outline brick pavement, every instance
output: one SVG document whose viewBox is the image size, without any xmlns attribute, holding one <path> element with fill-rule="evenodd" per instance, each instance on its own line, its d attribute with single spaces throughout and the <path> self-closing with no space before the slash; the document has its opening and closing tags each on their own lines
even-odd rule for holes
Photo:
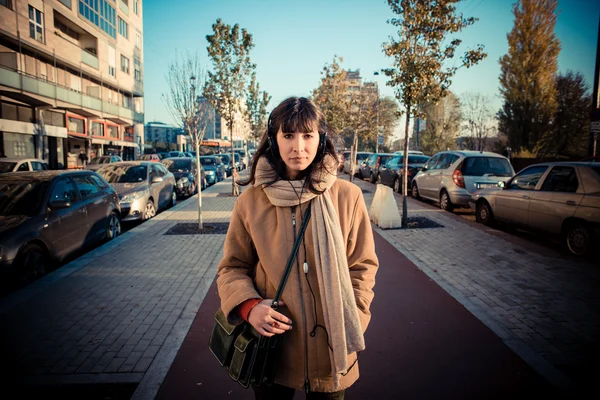
<svg viewBox="0 0 600 400">
<path fill-rule="evenodd" d="M 0 345 L 4 354 L 12 355 L 14 363 L 3 362 L 3 377 L 25 384 L 74 383 L 140 383 L 133 399 L 152 399 L 169 368 L 213 279 L 222 251 L 224 235 L 163 235 L 166 231 L 178 222 L 196 221 L 195 199 L 190 199 L 72 262 L 40 280 L 0 301 Z M 560 386 L 568 386 L 574 376 L 585 380 L 599 370 L 591 362 L 598 353 L 599 313 L 597 288 L 600 269 L 559 252 L 519 240 L 508 240 L 495 230 L 463 221 L 459 217 L 426 207 L 409 199 L 409 215 L 421 215 L 442 224 L 444 228 L 397 230 L 377 230 L 400 251 L 497 334 L 519 355 L 550 381 Z M 230 191 L 230 179 L 203 191 L 204 222 L 228 222 L 235 198 L 217 196 Z M 355 181 L 365 192 L 367 204 L 371 202 L 376 187 L 366 182 Z"/>
<path fill-rule="evenodd" d="M 455 215 L 428 206 L 409 198 L 408 216 L 422 216 L 441 224 L 444 228 L 396 230 L 377 230 L 390 242 L 430 277 L 496 333 L 513 350 L 548 380 L 561 387 L 573 385 L 591 385 L 599 370 L 596 359 L 600 352 L 600 298 L 597 290 L 600 280 L 600 266 L 568 255 L 560 249 L 549 249 L 482 225 L 466 221 Z M 354 179 L 363 190 L 366 202 L 370 206 L 376 187 L 366 182 Z M 401 216 L 402 204 L 401 195 L 394 194 Z"/>
</svg>

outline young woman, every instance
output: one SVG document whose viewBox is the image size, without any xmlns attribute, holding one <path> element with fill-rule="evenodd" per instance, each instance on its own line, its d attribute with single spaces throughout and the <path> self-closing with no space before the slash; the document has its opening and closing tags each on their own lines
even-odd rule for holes
<svg viewBox="0 0 600 400">
<path fill-rule="evenodd" d="M 378 265 L 371 226 L 361 190 L 349 182 L 336 179 L 338 163 L 332 140 L 332 132 L 328 131 L 323 114 L 310 99 L 293 97 L 285 100 L 271 112 L 267 130 L 255 154 L 249 179 L 241 185 L 253 185 L 242 193 L 235 204 L 224 246 L 224 256 L 218 267 L 218 288 L 222 309 L 231 324 L 239 324 L 245 319 L 263 336 L 284 335 L 274 386 L 254 388 L 257 399 L 292 399 L 296 389 L 306 391 L 309 399 L 342 399 L 345 390 L 358 379 L 357 353 L 365 348 L 363 335 L 370 320 L 370 308 Z M 278 312 L 270 307 L 284 271 L 286 263 L 309 202 L 312 214 L 296 259 L 284 290 Z"/>
</svg>

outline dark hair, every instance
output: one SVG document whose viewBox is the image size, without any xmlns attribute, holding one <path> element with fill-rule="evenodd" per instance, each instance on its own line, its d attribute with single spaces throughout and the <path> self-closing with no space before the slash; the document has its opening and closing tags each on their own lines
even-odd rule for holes
<svg viewBox="0 0 600 400">
<path fill-rule="evenodd" d="M 277 175 L 271 184 L 280 179 L 287 179 L 287 171 L 278 149 L 271 149 L 268 138 L 270 135 L 274 141 L 281 127 L 282 132 L 289 133 L 301 132 L 306 133 L 313 132 L 316 126 L 320 136 L 327 134 L 324 151 L 318 151 L 313 161 L 307 169 L 301 175 L 306 178 L 306 187 L 315 194 L 323 193 L 314 186 L 319 183 L 318 172 L 327 168 L 324 163 L 325 155 L 329 154 L 337 161 L 337 156 L 333 140 L 336 135 L 327 125 L 323 114 L 313 101 L 304 97 L 289 97 L 279 104 L 270 114 L 267 128 L 261 139 L 260 144 L 254 155 L 249 179 L 237 183 L 243 186 L 254 183 L 257 163 L 260 157 L 266 157 L 274 169 Z M 335 174 L 335 170 L 327 172 Z"/>
</svg>

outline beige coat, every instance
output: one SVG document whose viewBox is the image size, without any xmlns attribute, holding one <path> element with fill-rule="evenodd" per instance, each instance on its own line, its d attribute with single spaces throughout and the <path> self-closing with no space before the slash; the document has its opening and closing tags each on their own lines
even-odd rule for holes
<svg viewBox="0 0 600 400">
<path fill-rule="evenodd" d="M 294 242 L 294 231 L 291 207 L 274 207 L 261 188 L 250 187 L 244 191 L 235 204 L 224 248 L 224 256 L 218 267 L 218 288 L 222 308 L 230 323 L 237 324 L 242 322 L 235 308 L 246 300 L 254 298 L 272 299 L 276 292 Z M 315 324 L 324 325 L 321 301 L 316 274 L 311 268 L 314 259 L 312 218 L 305 232 L 304 245 L 299 247 L 298 262 L 294 263 L 282 297 L 287 307 L 277 309 L 292 319 L 293 329 L 283 334 L 283 352 L 279 362 L 275 382 L 283 385 L 299 389 L 304 389 L 305 378 L 309 380 L 311 392 L 334 392 L 326 332 L 319 326 L 311 336 Z M 378 263 L 375 251 L 372 230 L 361 190 L 354 184 L 338 179 L 330 189 L 331 198 L 339 216 L 342 233 L 345 240 L 350 274 L 363 331 L 367 328 L 371 316 L 369 308 L 374 296 L 373 290 Z M 349 387 L 359 378 L 358 363 L 354 364 L 356 357 L 354 353 L 348 356 L 349 371 L 340 380 L 339 391 Z M 301 210 L 296 206 L 295 211 L 298 232 L 306 207 L 305 203 Z M 302 266 L 306 259 L 310 265 L 306 278 Z"/>
</svg>

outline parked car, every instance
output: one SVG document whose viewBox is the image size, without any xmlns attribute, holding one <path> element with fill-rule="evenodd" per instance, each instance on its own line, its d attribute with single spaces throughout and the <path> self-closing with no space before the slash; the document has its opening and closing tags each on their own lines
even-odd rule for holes
<svg viewBox="0 0 600 400">
<path fill-rule="evenodd" d="M 104 240 L 114 239 L 121 233 L 119 200 L 116 192 L 103 178 L 93 171 L 72 171 L 56 170 L 0 174 L 0 269 L 7 272 L 15 272 L 21 277 L 30 280 L 42 276 L 56 264 L 77 250 Z"/>
<path fill-rule="evenodd" d="M 372 154 L 374 153 L 370 152 L 357 152 L 356 161 L 354 171 L 355 175 L 358 176 L 359 174 L 359 166 Z M 349 151 L 347 157 L 345 152 L 344 154 L 345 158 L 343 172 L 350 174 L 351 172 L 350 153 Z"/>
<path fill-rule="evenodd" d="M 114 163 L 104 166 L 96 171 L 115 188 L 119 196 L 123 221 L 144 220 L 152 218 L 162 209 L 175 205 L 177 200 L 175 177 L 160 163 L 144 161 L 127 161 L 129 162 Z"/>
<path fill-rule="evenodd" d="M 169 153 L 167 152 L 156 152 L 158 153 L 154 153 L 157 154 L 160 158 L 160 160 L 162 160 L 169 157 Z"/>
<path fill-rule="evenodd" d="M 236 164 L 231 162 L 231 154 L 217 154 L 218 157 L 220 157 L 225 167 L 226 177 L 228 177 L 232 175 L 235 165 Z"/>
<path fill-rule="evenodd" d="M 185 157 L 191 158 L 195 158 L 195 155 L 190 152 L 184 152 Z"/>
<path fill-rule="evenodd" d="M 102 166 L 106 164 L 117 162 L 121 162 L 123 161 L 121 157 L 119 156 L 110 155 L 107 155 L 103 156 L 95 157 L 86 165 L 85 169 L 92 170 L 96 170 Z"/>
<path fill-rule="evenodd" d="M 385 185 L 392 187 L 394 191 L 401 193 L 402 191 L 404 161 L 404 157 L 400 155 L 396 155 L 389 160 L 384 164 L 381 165 L 379 172 L 379 182 Z M 430 158 L 428 156 L 420 155 L 409 155 L 408 160 L 407 187 L 409 191 L 411 190 L 413 178 L 420 171 Z"/>
<path fill-rule="evenodd" d="M 531 230 L 564 237 L 569 250 L 576 255 L 583 255 L 600 242 L 600 164 L 589 162 L 557 162 L 532 165 L 522 170 L 506 183 L 500 182 L 499 189 L 483 189 L 476 192 L 471 196 L 471 203 L 476 212 L 476 218 L 478 222 L 489 225 L 497 220 Z"/>
<path fill-rule="evenodd" d="M 180 151 L 171 151 L 166 154 L 165 158 L 180 157 L 186 157 L 185 153 Z"/>
<path fill-rule="evenodd" d="M 200 183 L 200 190 L 204 190 L 206 185 L 206 180 L 201 166 L 200 179 L 198 176 L 195 159 L 188 157 L 180 157 L 176 158 L 169 158 L 162 161 L 162 164 L 174 175 L 176 182 L 176 192 L 178 196 L 190 196 L 198 192 L 198 183 Z"/>
<path fill-rule="evenodd" d="M 0 173 L 15 172 L 49 170 L 48 165 L 46 161 L 38 159 L 32 158 L 0 158 Z"/>
<path fill-rule="evenodd" d="M 234 151 L 234 153 L 238 153 L 241 158 L 239 161 L 240 165 L 240 169 L 238 170 L 242 170 L 246 169 L 249 164 L 249 162 L 248 158 L 244 149 L 240 148 L 235 148 Z"/>
<path fill-rule="evenodd" d="M 220 157 L 216 156 L 201 156 L 200 161 L 205 171 L 206 175 L 206 179 L 209 186 L 219 182 L 226 178 L 225 166 L 222 161 Z"/>
<path fill-rule="evenodd" d="M 160 156 L 159 155 L 155 153 L 156 154 L 145 154 L 140 156 L 139 160 L 142 161 L 160 162 L 161 160 Z"/>
<path fill-rule="evenodd" d="M 413 150 L 409 150 L 407 151 L 408 155 L 426 155 L 421 151 Z M 393 153 L 395 154 L 398 155 L 404 155 L 404 151 L 397 151 Z"/>
<path fill-rule="evenodd" d="M 375 183 L 377 181 L 379 172 L 379 167 L 393 157 L 393 154 L 389 153 L 373 153 L 363 162 L 359 166 L 359 177 L 363 179 L 368 178 L 371 183 Z"/>
<path fill-rule="evenodd" d="M 467 151 L 444 151 L 436 154 L 426 163 L 413 179 L 412 186 L 412 197 L 416 199 L 424 198 L 439 202 L 441 209 L 452 212 L 455 207 L 468 207 L 471 195 L 480 188 L 495 187 L 501 181 L 506 181 L 514 175 L 514 170 L 507 157 L 491 152 Z"/>
</svg>

